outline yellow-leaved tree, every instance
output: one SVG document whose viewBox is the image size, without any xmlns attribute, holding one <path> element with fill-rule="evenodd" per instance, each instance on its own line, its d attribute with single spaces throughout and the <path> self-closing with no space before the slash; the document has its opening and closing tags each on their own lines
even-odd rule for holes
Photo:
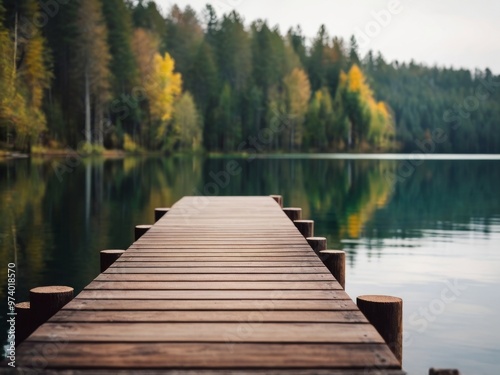
<svg viewBox="0 0 500 375">
<path fill-rule="evenodd" d="M 383 102 L 377 102 L 371 89 L 366 81 L 364 74 L 358 66 L 354 64 L 347 74 L 341 72 L 340 84 L 343 91 L 343 97 L 350 126 L 348 138 L 348 144 L 359 148 L 365 142 L 380 149 L 389 149 L 394 135 L 394 125 L 389 106 Z"/>
<path fill-rule="evenodd" d="M 182 79 L 180 74 L 175 72 L 175 63 L 172 57 L 167 52 L 163 57 L 157 53 L 154 58 L 153 69 L 151 77 L 147 84 L 146 89 L 149 101 L 150 113 L 152 120 L 159 123 L 156 133 L 156 141 L 161 144 L 165 139 L 170 122 L 174 109 L 174 105 L 176 100 L 182 92 Z"/>
<path fill-rule="evenodd" d="M 168 129 L 171 124 L 175 103 L 182 91 L 182 78 L 180 74 L 175 72 L 175 61 L 167 52 L 163 57 L 157 52 L 159 48 L 159 40 L 157 36 L 151 32 L 142 28 L 138 28 L 134 32 L 132 43 L 132 49 L 134 53 L 139 72 L 139 77 L 143 90 L 143 94 L 146 100 L 141 106 L 148 115 L 147 117 L 148 121 L 141 124 L 142 144 L 148 148 L 153 148 L 153 143 L 165 147 L 170 147 L 173 142 L 167 142 Z"/>
<path fill-rule="evenodd" d="M 0 4 L 0 125 L 6 127 L 17 148 L 24 151 L 29 151 L 32 143 L 37 141 L 39 134 L 46 128 L 46 119 L 42 109 L 44 91 L 49 88 L 52 76 L 47 59 L 46 48 L 46 42 L 39 28 L 32 28 L 28 34 L 19 35 L 17 22 L 12 34 L 3 26 L 4 8 Z M 25 12 L 29 19 L 35 19 L 39 12 L 39 3 L 35 0 L 28 0 L 25 5 Z M 19 56 L 24 56 L 20 61 Z"/>
<path fill-rule="evenodd" d="M 9 31 L 4 26 L 4 15 L 5 9 L 0 1 L 0 86 L 0 126 L 6 128 L 8 133 L 14 118 L 13 104 L 16 93 L 15 86 L 16 67 L 15 60 L 15 51 L 14 44 L 10 37 Z"/>
</svg>

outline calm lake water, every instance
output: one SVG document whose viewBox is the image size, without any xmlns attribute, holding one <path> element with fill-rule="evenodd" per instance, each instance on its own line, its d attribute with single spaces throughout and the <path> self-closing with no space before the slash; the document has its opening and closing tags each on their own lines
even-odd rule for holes
<svg viewBox="0 0 500 375">
<path fill-rule="evenodd" d="M 348 254 L 347 291 L 353 299 L 362 294 L 388 294 L 403 297 L 405 331 L 404 368 L 411 374 L 426 374 L 429 367 L 460 368 L 463 374 L 498 374 L 500 366 L 500 216 L 500 160 L 427 160 L 413 170 L 403 167 L 404 160 L 369 160 L 329 158 L 264 158 L 255 160 L 220 158 L 187 158 L 130 158 L 114 160 L 85 160 L 71 171 L 59 176 L 57 167 L 64 159 L 0 160 L 0 282 L 2 341 L 5 341 L 6 269 L 9 262 L 17 263 L 17 301 L 27 300 L 29 288 L 44 285 L 70 285 L 80 292 L 99 272 L 99 251 L 106 248 L 126 248 L 133 242 L 133 225 L 152 222 L 154 207 L 171 205 L 185 195 L 213 194 L 222 195 L 258 195 L 283 194 L 286 205 L 302 207 L 304 216 L 315 220 L 316 234 L 328 237 L 329 248 L 344 249 Z M 242 172 L 228 180 L 214 184 L 230 160 L 237 160 Z M 394 178 L 398 169 L 400 179 Z"/>
</svg>

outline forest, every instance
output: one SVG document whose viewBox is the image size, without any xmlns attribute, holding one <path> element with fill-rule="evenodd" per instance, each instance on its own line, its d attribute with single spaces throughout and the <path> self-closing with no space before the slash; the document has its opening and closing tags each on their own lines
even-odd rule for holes
<svg viewBox="0 0 500 375">
<path fill-rule="evenodd" d="M 228 153 L 273 152 L 403 152 L 500 153 L 500 78 L 487 69 L 474 71 L 425 65 L 414 62 L 386 61 L 380 53 L 371 52 L 361 57 L 354 37 L 347 41 L 330 35 L 327 28 L 334 30 L 336 25 L 321 25 L 314 40 L 308 40 L 298 26 L 285 32 L 263 20 L 245 20 L 235 11 L 220 15 L 210 4 L 198 15 L 190 6 L 182 9 L 174 5 L 165 15 L 153 1 L 103 0 L 0 0 L 0 149 L 27 152 L 60 149 L 74 149 L 84 154 L 101 153 L 105 150 L 123 150 L 130 153 L 155 151 L 165 153 L 202 151 Z M 441 136 L 439 142 L 430 146 L 437 128 Z"/>
</svg>

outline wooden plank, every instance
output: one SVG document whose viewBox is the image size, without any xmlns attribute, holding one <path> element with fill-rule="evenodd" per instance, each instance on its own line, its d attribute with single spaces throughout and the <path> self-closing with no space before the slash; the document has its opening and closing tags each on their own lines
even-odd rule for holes
<svg viewBox="0 0 500 375">
<path fill-rule="evenodd" d="M 118 311 L 122 310 L 129 311 L 170 311 L 185 310 L 208 311 L 248 310 L 269 311 L 281 311 L 285 310 L 308 311 L 334 311 L 338 310 L 349 311 L 358 311 L 357 307 L 351 299 L 323 300 L 285 300 L 281 299 L 271 300 L 149 300 L 117 299 L 113 300 L 99 299 L 84 299 L 79 296 L 64 307 L 62 311 L 67 310 Z"/>
<path fill-rule="evenodd" d="M 239 256 L 212 256 L 208 257 L 201 255 L 188 256 L 190 255 L 174 257 L 176 256 L 144 256 L 141 254 L 131 254 L 129 253 L 120 257 L 117 262 L 174 262 L 185 262 L 188 260 L 193 263 L 206 262 L 215 262 L 219 263 L 234 262 L 276 262 L 287 263 L 294 262 L 292 263 L 307 261 L 317 261 L 317 256 L 315 259 L 314 254 L 306 256 L 286 256 L 282 257 L 262 256 L 247 256 L 243 257 Z"/>
<path fill-rule="evenodd" d="M 239 253 L 251 252 L 252 253 L 267 253 L 271 252 L 282 253 L 289 253 L 295 251 L 299 251 L 303 253 L 309 253 L 313 250 L 310 247 L 308 248 L 303 245 L 298 245 L 290 244 L 285 246 L 281 245 L 259 245 L 257 248 L 255 245 L 241 244 L 237 247 L 232 244 L 219 245 L 216 247 L 210 247 L 204 244 L 197 244 L 185 245 L 180 241 L 174 244 L 170 243 L 149 245 L 136 242 L 129 247 L 128 251 L 142 251 L 164 253 L 190 250 L 219 253 L 225 253 L 237 251 Z"/>
<path fill-rule="evenodd" d="M 104 281 L 106 282 L 94 281 L 85 288 L 87 290 L 222 290 L 266 290 L 270 291 L 275 290 L 343 290 L 338 282 L 334 281 L 308 282 L 298 280 L 296 281 L 287 281 L 269 282 L 263 281 L 259 282 L 255 281 L 232 281 L 228 282 L 220 281 L 207 281 L 202 283 L 186 281 L 138 281 Z"/>
<path fill-rule="evenodd" d="M 275 274 L 242 274 L 238 273 L 226 274 L 153 274 L 113 273 L 102 273 L 96 277 L 95 281 L 139 281 L 146 282 L 169 281 L 191 281 L 195 282 L 206 281 L 251 281 L 255 282 L 266 281 L 282 281 L 291 282 L 304 281 L 308 282 L 313 281 L 336 281 L 331 274 L 293 274 L 289 273 Z"/>
<path fill-rule="evenodd" d="M 197 262 L 193 261 L 175 262 L 136 262 L 134 261 L 116 262 L 109 268 L 120 268 L 129 267 L 140 268 L 138 267 L 151 268 L 188 267 L 192 268 L 203 267 L 220 267 L 224 268 L 233 267 L 245 267 L 252 268 L 263 267 L 286 268 L 298 264 L 302 266 L 315 267 L 320 267 L 322 264 L 319 259 L 312 259 L 310 260 L 306 260 L 299 263 L 287 264 L 286 262 L 278 261 L 259 261 L 245 262 L 244 260 L 240 261 L 215 262 L 211 261 L 203 261 Z"/>
<path fill-rule="evenodd" d="M 214 251 L 207 251 L 202 249 L 187 251 L 167 251 L 169 250 L 161 251 L 149 251 L 146 249 L 139 250 L 135 249 L 129 249 L 124 253 L 122 257 L 163 257 L 167 258 L 184 257 L 184 259 L 192 257 L 198 257 L 202 256 L 207 258 L 218 257 L 252 258 L 252 257 L 273 258 L 281 258 L 277 260 L 280 260 L 284 258 L 305 257 L 314 257 L 317 255 L 309 250 L 305 251 L 301 250 L 297 251 L 295 250 L 279 252 L 274 252 L 269 250 L 258 252 L 256 250 L 253 252 L 247 252 L 233 251 L 229 252 L 218 249 L 206 249 Z"/>
<path fill-rule="evenodd" d="M 59 342 L 63 340 L 70 342 L 198 342 L 224 342 L 228 341 L 246 343 L 254 342 L 267 343 L 333 343 L 384 343 L 383 339 L 370 324 L 314 323 L 291 323 L 287 322 L 279 323 L 246 322 L 202 323 L 196 322 L 154 323 L 150 322 L 146 323 L 89 323 L 47 322 L 35 331 L 31 336 L 31 341 Z"/>
<path fill-rule="evenodd" d="M 248 274 L 326 274 L 330 272 L 324 267 L 302 266 L 278 267 L 195 267 L 116 267 L 112 266 L 106 270 L 106 274 L 121 274 L 125 273 L 146 274 L 233 274 L 235 273 Z"/>
<path fill-rule="evenodd" d="M 245 369 L 256 368 L 260 369 L 273 368 L 293 369 L 300 368 L 324 368 L 332 369 L 353 368 L 361 371 L 372 369 L 398 369 L 399 365 L 385 344 L 260 344 L 241 344 L 228 342 L 219 344 L 185 343 L 96 343 L 92 345 L 83 345 L 79 343 L 66 343 L 57 347 L 57 355 L 50 357 L 49 368 L 68 368 L 167 369 L 171 368 L 180 369 L 184 368 L 199 369 Z M 25 342 L 17 354 L 17 362 L 28 364 L 47 363 L 47 357 L 43 354 L 48 350 L 47 343 Z"/>
<path fill-rule="evenodd" d="M 213 224 L 196 221 L 187 226 L 176 227 L 171 224 L 163 226 L 159 224 L 154 225 L 148 232 L 150 234 L 145 239 L 150 239 L 161 238 L 166 239 L 170 238 L 175 239 L 181 238 L 196 241 L 206 238 L 210 240 L 224 239 L 229 238 L 238 240 L 243 239 L 254 241 L 265 241 L 270 242 L 278 240 L 282 241 L 287 240 L 297 243 L 305 243 L 305 239 L 298 231 L 294 231 L 295 224 L 287 224 L 286 227 L 280 227 L 247 224 L 242 226 L 232 226 L 231 221 L 220 222 Z M 241 221 L 242 217 L 230 220 Z M 263 221 L 263 217 L 258 220 Z M 274 220 L 272 217 L 268 220 Z M 269 219 L 264 218 L 264 221 Z"/>
<path fill-rule="evenodd" d="M 180 300 L 201 299 L 205 300 L 216 299 L 235 299 L 239 300 L 248 299 L 273 300 L 278 299 L 299 300 L 338 299 L 343 299 L 348 298 L 346 293 L 342 291 L 326 291 L 308 290 L 304 291 L 286 290 L 275 290 L 267 291 L 245 290 L 240 291 L 228 290 L 221 291 L 207 290 L 200 291 L 196 290 L 121 290 L 117 291 L 111 290 L 88 290 L 84 289 L 76 298 L 95 299 L 133 299 L 137 300 L 158 299 L 176 299 Z"/>
<path fill-rule="evenodd" d="M 269 245 L 275 245 L 288 246 L 291 242 L 288 240 L 280 240 L 282 241 L 274 240 L 257 240 L 253 241 L 244 239 L 237 240 L 233 239 L 226 239 L 228 240 L 220 239 L 211 241 L 209 240 L 201 240 L 197 241 L 193 240 L 186 240 L 188 239 L 182 241 L 184 246 L 197 245 L 201 245 L 209 247 L 216 247 L 225 245 L 229 245 L 236 249 L 240 245 L 246 245 L 256 247 L 264 246 Z M 142 238 L 135 242 L 143 246 L 146 245 L 160 245 L 168 240 L 163 239 L 159 238 L 156 241 L 148 237 L 144 239 Z"/>
<path fill-rule="evenodd" d="M 305 243 L 303 236 L 293 230 L 291 226 L 285 230 L 269 229 L 264 227 L 252 229 L 247 228 L 244 232 L 239 228 L 229 230 L 225 224 L 223 228 L 208 228 L 204 230 L 190 227 L 177 229 L 170 226 L 156 225 L 149 230 L 147 239 L 154 240 L 158 238 L 165 240 L 171 239 L 174 240 L 182 239 L 184 240 L 202 242 L 202 240 L 214 241 L 230 239 L 261 242 L 273 242 L 277 240 L 290 242 Z M 264 236 L 268 234 L 268 239 Z"/>
<path fill-rule="evenodd" d="M 367 320 L 361 312 L 357 311 L 316 311 L 302 310 L 292 311 L 242 310 L 236 311 L 228 310 L 206 311 L 189 310 L 177 311 L 98 311 L 70 310 L 64 309 L 50 320 L 52 323 L 59 322 L 80 322 L 84 323 L 93 322 L 189 322 L 258 322 L 290 322 L 301 323 L 314 322 L 337 323 L 355 323 L 368 324 Z"/>
</svg>

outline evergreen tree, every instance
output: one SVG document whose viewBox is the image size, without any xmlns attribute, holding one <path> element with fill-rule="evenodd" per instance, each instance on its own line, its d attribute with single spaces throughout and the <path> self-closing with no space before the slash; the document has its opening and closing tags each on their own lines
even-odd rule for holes
<svg viewBox="0 0 500 375">
<path fill-rule="evenodd" d="M 114 141 L 108 145 L 112 147 L 120 146 L 123 142 L 123 132 L 133 133 L 135 124 L 138 120 L 137 106 L 128 102 L 134 88 L 138 82 L 138 74 L 137 67 L 132 49 L 133 28 L 131 14 L 126 4 L 121 0 L 101 0 L 105 19 L 108 31 L 108 43 L 111 56 L 110 69 L 112 73 L 112 92 L 113 96 L 110 109 L 111 120 L 116 126 L 113 133 L 108 133 L 108 139 Z M 125 110 L 122 105 L 126 106 Z"/>
<path fill-rule="evenodd" d="M 138 99 L 142 99 L 137 103 L 132 104 L 138 107 L 139 123 L 132 134 L 134 141 L 139 143 L 146 148 L 152 148 L 154 136 L 154 128 L 152 122 L 152 118 L 150 109 L 148 92 L 146 88 L 153 83 L 152 73 L 154 69 L 154 61 L 159 49 L 159 38 L 152 32 L 142 28 L 135 29 L 132 41 L 132 48 L 138 69 L 139 85 L 141 88 L 140 94 Z"/>
<path fill-rule="evenodd" d="M 187 6 L 183 12 L 178 6 L 173 6 L 166 22 L 166 39 L 165 41 L 166 49 L 176 62 L 178 68 L 178 72 L 185 78 L 184 85 L 186 90 L 194 92 L 194 88 L 196 79 L 192 75 L 194 65 L 204 39 L 204 34 L 195 12 L 191 7 Z"/>
<path fill-rule="evenodd" d="M 317 91 L 310 102 L 305 123 L 304 146 L 308 149 L 313 149 L 317 151 L 324 151 L 328 149 L 330 138 L 329 140 L 327 129 L 329 130 L 333 125 L 334 118 L 333 115 L 333 104 L 328 88 L 324 88 Z"/>
<path fill-rule="evenodd" d="M 356 39 L 354 35 L 352 35 L 350 39 L 349 60 L 349 66 L 356 65 L 360 65 L 359 51 L 359 47 Z"/>
<path fill-rule="evenodd" d="M 154 1 L 148 1 L 144 4 L 144 0 L 139 0 L 135 6 L 132 4 L 130 5 L 132 14 L 133 25 L 137 28 L 145 29 L 156 35 L 159 38 L 165 36 L 167 29 L 165 21 L 158 8 Z M 165 46 L 161 46 L 162 53 Z M 161 38 L 160 43 L 162 42 Z"/>
<path fill-rule="evenodd" d="M 216 126 L 217 149 L 223 151 L 227 152 L 235 150 L 241 137 L 241 121 L 237 114 L 236 108 L 237 104 L 230 85 L 226 83 L 223 88 L 220 96 L 218 105 L 215 111 Z"/>
<path fill-rule="evenodd" d="M 82 92 L 85 104 L 85 141 L 88 143 L 95 143 L 99 146 L 103 146 L 104 134 L 104 114 L 105 106 L 110 99 L 110 86 L 111 74 L 109 68 L 111 57 L 107 43 L 108 39 L 108 34 L 105 22 L 103 17 L 101 4 L 99 0 L 80 0 L 77 22 L 78 34 L 76 43 L 78 48 L 75 64 L 83 87 Z M 93 130 L 91 124 L 94 123 Z"/>
<path fill-rule="evenodd" d="M 101 0 L 103 12 L 108 30 L 108 43 L 111 56 L 110 69 L 113 75 L 113 90 L 115 98 L 131 90 L 135 82 L 137 69 L 132 49 L 132 43 L 133 31 L 131 15 L 123 0 Z"/>
<path fill-rule="evenodd" d="M 236 94 L 240 93 L 246 88 L 252 69 L 252 55 L 251 51 L 250 38 L 244 27 L 243 21 L 239 14 L 233 11 L 229 14 L 224 16 L 216 33 L 215 39 L 219 70 L 221 81 L 225 81 L 229 83 Z"/>
</svg>

